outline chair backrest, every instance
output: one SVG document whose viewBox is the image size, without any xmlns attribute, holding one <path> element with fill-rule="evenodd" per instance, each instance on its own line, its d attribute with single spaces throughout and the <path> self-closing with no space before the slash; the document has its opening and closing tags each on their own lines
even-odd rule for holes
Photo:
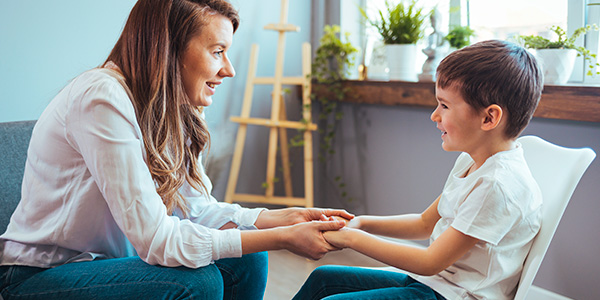
<svg viewBox="0 0 600 300">
<path fill-rule="evenodd" d="M 532 247 L 526 259 L 515 298 L 515 300 L 521 300 L 525 298 L 539 268 L 568 203 L 580 179 L 597 154 L 592 149 L 584 148 L 579 149 L 560 147 L 535 136 L 525 136 L 518 139 L 524 150 L 525 159 L 533 175 L 541 190 L 543 198 L 542 219 L 542 225 L 540 231 L 533 242 Z"/>
<path fill-rule="evenodd" d="M 34 125 L 36 121 L 20 121 L 18 122 L 8 122 L 0 123 L 0 234 L 4 233 L 9 222 L 11 216 L 21 198 L 21 187 L 27 154 L 28 147 Z"/>
</svg>

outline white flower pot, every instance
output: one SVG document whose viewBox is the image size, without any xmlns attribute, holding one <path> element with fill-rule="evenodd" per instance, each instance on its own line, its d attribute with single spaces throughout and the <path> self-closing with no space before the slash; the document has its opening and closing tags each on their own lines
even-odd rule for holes
<svg viewBox="0 0 600 300">
<path fill-rule="evenodd" d="M 416 63 L 417 48 L 416 44 L 388 44 L 386 48 L 389 72 L 389 80 L 411 81 L 415 82 L 418 81 L 417 76 Z"/>
<path fill-rule="evenodd" d="M 566 83 L 572 74 L 577 51 L 573 49 L 537 49 L 532 51 L 536 58 L 541 65 L 544 73 L 544 84 L 555 85 L 561 85 Z"/>
</svg>

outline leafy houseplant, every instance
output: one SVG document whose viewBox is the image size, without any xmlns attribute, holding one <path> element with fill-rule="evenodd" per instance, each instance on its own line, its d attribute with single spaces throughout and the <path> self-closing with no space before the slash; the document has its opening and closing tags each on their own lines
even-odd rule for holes
<svg viewBox="0 0 600 300">
<path fill-rule="evenodd" d="M 402 2 L 394 5 L 387 0 L 385 2 L 386 10 L 386 14 L 381 10 L 378 11 L 379 19 L 369 19 L 365 11 L 361 8 L 361 13 L 368 23 L 378 31 L 382 38 L 385 44 L 413 44 L 423 38 L 424 32 L 424 24 L 428 14 L 424 14 L 421 8 L 417 8 L 417 0 L 413 0 L 407 5 Z"/>
<path fill-rule="evenodd" d="M 474 35 L 474 30 L 467 26 L 454 26 L 450 31 L 445 37 L 444 39 L 448 41 L 451 47 L 456 49 L 460 49 L 470 44 L 470 37 Z"/>
<path fill-rule="evenodd" d="M 526 48 L 534 49 L 537 58 L 541 60 L 544 70 L 546 83 L 554 83 L 563 84 L 567 81 L 571 74 L 574 62 L 576 56 L 582 56 L 588 64 L 589 68 L 587 75 L 591 76 L 595 74 L 600 74 L 599 72 L 593 71 L 595 67 L 600 66 L 596 61 L 596 54 L 594 54 L 584 47 L 575 45 L 575 42 L 578 37 L 590 30 L 598 30 L 598 26 L 595 24 L 576 29 L 570 37 L 560 26 L 553 26 L 549 29 L 557 35 L 556 40 L 551 40 L 537 35 L 521 36 L 516 37 Z M 556 57 L 559 52 L 565 54 L 560 54 L 568 57 L 566 62 L 555 62 L 551 61 L 551 55 Z M 557 67 L 564 64 L 565 68 L 561 70 L 554 70 L 553 67 Z"/>
<path fill-rule="evenodd" d="M 388 55 L 388 66 L 390 69 L 390 79 L 397 80 L 416 81 L 416 70 L 414 64 L 417 52 L 416 43 L 424 37 L 424 25 L 429 13 L 424 13 L 422 8 L 417 6 L 417 0 L 412 0 L 405 4 L 403 0 L 395 4 L 387 0 L 385 2 L 385 13 L 382 9 L 378 11 L 378 17 L 374 19 L 370 19 L 362 8 L 360 11 L 363 17 L 370 25 L 376 29 L 381 36 L 386 47 Z"/>
</svg>

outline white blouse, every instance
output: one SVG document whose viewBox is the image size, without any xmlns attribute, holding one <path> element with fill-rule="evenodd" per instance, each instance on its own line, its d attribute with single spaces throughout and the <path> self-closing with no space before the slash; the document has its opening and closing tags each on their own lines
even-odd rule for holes
<svg viewBox="0 0 600 300">
<path fill-rule="evenodd" d="M 255 229 L 254 224 L 262 209 L 247 209 L 235 204 L 219 203 L 211 196 L 212 184 L 202 168 L 202 179 L 208 190 L 208 195 L 186 184 L 179 190 L 187 200 L 191 209 L 188 219 L 182 219 L 180 211 L 169 217 L 145 161 L 146 156 L 141 132 L 133 106 L 126 91 L 113 72 L 107 69 L 94 69 L 79 75 L 54 98 L 36 123 L 29 147 L 22 188 L 22 198 L 10 220 L 7 230 L 0 238 L 0 265 L 24 265 L 42 267 L 52 267 L 71 262 L 91 260 L 97 258 L 117 258 L 137 255 L 147 263 L 171 266 L 201 267 L 221 258 L 240 257 L 242 253 L 240 229 Z M 217 230 L 230 221 L 237 224 L 239 229 Z"/>
</svg>

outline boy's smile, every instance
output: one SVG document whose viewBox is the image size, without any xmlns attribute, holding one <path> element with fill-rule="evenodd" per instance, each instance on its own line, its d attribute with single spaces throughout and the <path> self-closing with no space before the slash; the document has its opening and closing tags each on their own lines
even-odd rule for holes
<svg viewBox="0 0 600 300">
<path fill-rule="evenodd" d="M 446 151 L 454 151 L 469 152 L 474 149 L 473 147 L 477 145 L 477 137 L 481 127 L 481 123 L 480 114 L 466 102 L 458 90 L 454 87 L 450 87 L 443 89 L 436 87 L 436 96 L 438 105 L 431 116 L 431 120 L 437 123 L 437 128 L 442 132 L 441 137 L 443 141 L 442 147 Z"/>
</svg>

